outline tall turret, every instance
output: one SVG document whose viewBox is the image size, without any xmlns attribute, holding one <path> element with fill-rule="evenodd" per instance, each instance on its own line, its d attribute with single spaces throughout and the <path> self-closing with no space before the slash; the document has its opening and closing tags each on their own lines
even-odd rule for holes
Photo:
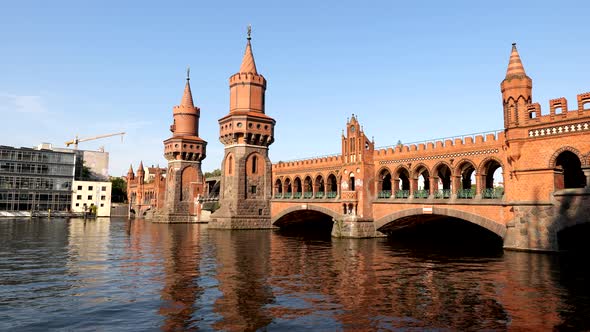
<svg viewBox="0 0 590 332">
<path fill-rule="evenodd" d="M 142 162 L 141 160 L 137 170 L 137 176 L 141 184 L 142 183 L 143 183 L 145 175 L 145 172 L 144 167 Z"/>
<path fill-rule="evenodd" d="M 186 83 L 181 101 L 178 106 L 173 107 L 173 123 L 170 127 L 173 136 L 164 141 L 164 155 L 168 162 L 167 179 L 164 210 L 156 220 L 162 222 L 191 222 L 198 221 L 199 213 L 197 198 L 204 193 L 204 181 L 200 163 L 206 156 L 206 142 L 198 136 L 200 109 L 194 105 L 190 83 L 190 70 L 187 69 Z"/>
<path fill-rule="evenodd" d="M 194 106 L 192 94 L 190 86 L 190 69 L 187 69 L 187 75 L 185 87 L 180 105 L 173 107 L 173 123 L 170 128 L 171 131 L 174 137 L 185 136 L 198 136 L 200 109 Z"/>
<path fill-rule="evenodd" d="M 504 114 L 504 125 L 506 129 L 522 126 L 527 115 L 526 106 L 532 102 L 532 79 L 526 75 L 526 74 L 515 43 L 513 43 L 508 67 L 505 78 L 501 84 Z"/>
<path fill-rule="evenodd" d="M 266 79 L 258 73 L 253 55 L 251 41 L 251 28 L 248 27 L 247 43 L 239 72 L 231 76 L 229 80 L 230 92 L 230 112 L 219 120 L 220 130 L 220 140 L 225 146 L 225 155 L 222 164 L 222 172 L 220 194 L 220 208 L 211 217 L 210 228 L 270 228 L 270 202 L 272 186 L 271 163 L 268 157 L 268 149 L 274 140 L 274 130 L 275 120 L 265 114 L 265 101 Z"/>
<path fill-rule="evenodd" d="M 132 165 L 130 165 L 127 175 L 127 180 L 129 184 L 129 181 L 134 179 L 135 177 L 135 176 Z"/>
</svg>

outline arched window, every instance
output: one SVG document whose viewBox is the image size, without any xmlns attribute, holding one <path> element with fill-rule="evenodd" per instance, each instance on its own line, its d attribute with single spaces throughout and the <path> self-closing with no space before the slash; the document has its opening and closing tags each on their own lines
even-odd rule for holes
<svg viewBox="0 0 590 332">
<path fill-rule="evenodd" d="M 354 176 L 350 176 L 349 183 L 349 189 L 350 191 L 354 191 L 355 189 L 355 178 Z"/>
<path fill-rule="evenodd" d="M 386 169 L 385 169 L 380 172 L 379 177 L 378 199 L 379 198 L 387 198 L 391 197 L 392 191 L 392 178 L 390 172 Z"/>
<path fill-rule="evenodd" d="M 581 164 L 580 160 L 576 154 L 567 150 L 560 153 L 556 159 L 555 164 L 557 168 L 562 170 L 561 179 L 556 182 L 556 189 L 571 188 L 584 188 L 586 184 L 585 176 L 581 168 Z"/>
<path fill-rule="evenodd" d="M 227 160 L 228 165 L 227 166 L 227 173 L 228 175 L 232 175 L 233 167 L 233 157 L 230 155 Z"/>
<path fill-rule="evenodd" d="M 252 158 L 251 169 L 252 174 L 256 174 L 257 172 L 257 156 L 253 156 Z"/>
<path fill-rule="evenodd" d="M 481 176 L 483 188 L 482 193 L 482 198 L 489 198 L 487 199 L 496 198 L 502 198 L 504 191 L 504 184 L 502 172 L 502 167 L 498 161 L 492 159 L 486 162 L 483 167 Z"/>
<path fill-rule="evenodd" d="M 338 193 L 338 183 L 335 175 L 334 174 L 330 174 L 327 179 L 327 190 L 326 197 L 329 198 L 336 198 Z"/>
<path fill-rule="evenodd" d="M 474 198 L 476 193 L 476 185 L 475 168 L 472 162 L 465 160 L 458 165 L 455 170 L 456 174 L 460 179 L 459 187 L 457 193 L 457 198 Z M 500 176 L 496 175 L 494 176 L 497 178 Z"/>
<path fill-rule="evenodd" d="M 277 179 L 275 183 L 275 198 L 280 198 L 282 197 L 283 189 L 283 185 L 281 180 L 279 179 Z"/>
</svg>

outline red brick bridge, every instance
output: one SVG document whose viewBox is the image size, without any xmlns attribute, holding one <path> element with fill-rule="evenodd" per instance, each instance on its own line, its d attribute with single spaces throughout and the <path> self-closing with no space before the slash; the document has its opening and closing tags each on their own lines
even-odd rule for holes
<svg viewBox="0 0 590 332">
<path fill-rule="evenodd" d="M 507 74 L 501 85 L 504 122 L 503 130 L 488 133 L 468 135 L 375 149 L 374 142 L 368 139 L 355 115 L 347 122 L 345 133 L 341 136 L 342 152 L 336 155 L 272 164 L 273 190 L 271 204 L 271 223 L 280 227 L 307 220 L 328 220 L 333 222 L 332 235 L 342 237 L 373 237 L 393 232 L 411 225 L 439 220 L 458 219 L 481 226 L 501 238 L 505 248 L 535 250 L 559 250 L 558 235 L 561 231 L 590 221 L 590 93 L 577 95 L 577 107 L 570 111 L 564 98 L 550 100 L 549 114 L 542 115 L 540 105 L 532 102 L 532 80 L 527 76 L 515 46 L 513 47 Z"/>
</svg>

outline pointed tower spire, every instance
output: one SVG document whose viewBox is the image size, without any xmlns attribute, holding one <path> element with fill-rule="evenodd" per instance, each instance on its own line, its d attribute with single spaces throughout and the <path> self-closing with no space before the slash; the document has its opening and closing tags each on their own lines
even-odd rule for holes
<svg viewBox="0 0 590 332">
<path fill-rule="evenodd" d="M 242 63 L 240 69 L 240 73 L 250 73 L 257 74 L 257 71 L 251 46 L 251 25 L 248 25 L 247 39 L 247 43 L 245 52 Z"/>
<path fill-rule="evenodd" d="M 137 171 L 139 173 L 141 173 L 139 172 L 144 173 L 144 168 L 143 163 L 141 160 Z"/>
<path fill-rule="evenodd" d="M 505 77 L 501 84 L 501 88 L 504 113 L 504 125 L 505 129 L 514 128 L 526 124 L 527 120 L 527 114 L 526 109 L 532 101 L 532 79 L 526 75 L 526 74 L 515 43 L 513 43 L 509 63 Z"/>
<path fill-rule="evenodd" d="M 194 105 L 189 80 L 190 82 L 190 67 L 187 67 L 187 74 L 186 83 L 182 99 L 180 105 L 181 106 L 189 107 L 194 109 Z"/>
<path fill-rule="evenodd" d="M 133 173 L 133 170 L 132 165 L 131 163 L 128 171 L 128 174 Z"/>
<path fill-rule="evenodd" d="M 516 43 L 513 43 L 508 67 L 506 75 L 506 78 L 527 76 L 526 75 L 526 74 L 521 60 L 518 51 L 516 47 Z"/>
</svg>

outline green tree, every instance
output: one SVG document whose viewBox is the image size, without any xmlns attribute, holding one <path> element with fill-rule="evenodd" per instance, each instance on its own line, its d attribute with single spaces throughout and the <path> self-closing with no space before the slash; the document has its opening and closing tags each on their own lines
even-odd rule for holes
<svg viewBox="0 0 590 332">
<path fill-rule="evenodd" d="M 127 190 L 127 185 L 126 181 L 122 178 L 118 177 L 112 177 L 110 180 L 112 184 L 111 199 L 112 203 L 121 203 L 126 202 L 127 197 L 126 188 Z"/>
<path fill-rule="evenodd" d="M 205 178 L 208 178 L 221 176 L 221 170 L 219 169 L 215 169 L 214 171 L 210 172 L 205 172 L 204 175 Z"/>
</svg>

